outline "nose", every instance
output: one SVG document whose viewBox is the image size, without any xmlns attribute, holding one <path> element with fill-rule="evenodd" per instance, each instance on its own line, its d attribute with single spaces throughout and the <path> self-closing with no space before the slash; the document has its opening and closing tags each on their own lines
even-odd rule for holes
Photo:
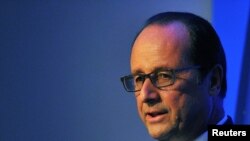
<svg viewBox="0 0 250 141">
<path fill-rule="evenodd" d="M 140 91 L 140 95 L 144 98 L 142 98 L 144 103 L 148 103 L 148 104 L 152 105 L 159 102 L 160 100 L 160 96 L 158 88 L 154 86 L 150 80 L 151 79 L 146 79 L 144 82 L 142 87 Z"/>
</svg>

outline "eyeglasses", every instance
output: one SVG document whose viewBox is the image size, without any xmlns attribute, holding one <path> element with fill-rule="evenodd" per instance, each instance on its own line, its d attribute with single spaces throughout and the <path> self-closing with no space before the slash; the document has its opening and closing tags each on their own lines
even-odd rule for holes
<svg viewBox="0 0 250 141">
<path fill-rule="evenodd" d="M 201 67 L 199 66 L 192 66 L 190 67 L 183 68 L 177 69 L 167 69 L 167 70 L 151 72 L 152 73 L 146 74 L 128 75 L 120 78 L 126 91 L 129 92 L 135 92 L 140 91 L 146 78 L 149 78 L 152 84 L 159 89 L 161 89 L 164 87 L 166 87 L 174 84 L 176 80 L 176 75 L 177 73 L 191 69 L 198 69 Z"/>
</svg>

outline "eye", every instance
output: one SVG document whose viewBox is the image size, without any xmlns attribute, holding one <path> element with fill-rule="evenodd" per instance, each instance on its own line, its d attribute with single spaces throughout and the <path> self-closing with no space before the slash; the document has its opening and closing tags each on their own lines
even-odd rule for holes
<svg viewBox="0 0 250 141">
<path fill-rule="evenodd" d="M 135 83 L 139 83 L 144 82 L 144 78 L 143 75 L 136 75 L 138 76 L 134 76 L 134 79 Z"/>
<path fill-rule="evenodd" d="M 172 79 L 172 76 L 170 72 L 159 72 L 157 75 L 157 79 L 160 80 L 158 79 L 162 80 L 160 79 L 166 79 L 167 80 Z"/>
</svg>

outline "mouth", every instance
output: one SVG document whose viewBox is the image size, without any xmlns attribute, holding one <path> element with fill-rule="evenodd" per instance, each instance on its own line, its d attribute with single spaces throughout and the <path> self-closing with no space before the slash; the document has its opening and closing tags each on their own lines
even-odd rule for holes
<svg viewBox="0 0 250 141">
<path fill-rule="evenodd" d="M 154 123 L 161 122 L 168 113 L 168 111 L 167 110 L 164 110 L 160 111 L 151 111 L 146 113 L 146 120 L 151 123 Z"/>
</svg>

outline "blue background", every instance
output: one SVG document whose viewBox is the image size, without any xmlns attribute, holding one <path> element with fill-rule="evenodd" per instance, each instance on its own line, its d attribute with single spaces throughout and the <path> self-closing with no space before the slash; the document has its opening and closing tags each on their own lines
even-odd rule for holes
<svg viewBox="0 0 250 141">
<path fill-rule="evenodd" d="M 119 79 L 121 75 L 129 74 L 129 56 L 131 43 L 138 29 L 147 18 L 157 13 L 165 11 L 186 11 L 195 13 L 211 21 L 220 36 L 225 49 L 228 61 L 228 74 L 229 88 L 225 103 L 226 112 L 236 119 L 237 95 L 240 83 L 240 75 L 245 43 L 249 4 L 247 0 L 229 3 L 228 1 L 193 0 L 184 2 L 182 0 L 170 1 L 161 0 L 155 1 L 148 0 L 144 1 L 136 0 L 121 1 L 109 0 L 96 1 L 84 0 L 74 0 L 70 1 L 62 0 L 27 0 L 24 2 L 11 0 L 0 2 L 0 117 L 0 141 L 119 141 L 133 141 L 141 140 L 148 141 L 152 140 L 147 133 L 137 114 L 135 101 L 133 95 L 126 94 Z M 246 117 L 241 123 L 249 123 Z"/>
</svg>

